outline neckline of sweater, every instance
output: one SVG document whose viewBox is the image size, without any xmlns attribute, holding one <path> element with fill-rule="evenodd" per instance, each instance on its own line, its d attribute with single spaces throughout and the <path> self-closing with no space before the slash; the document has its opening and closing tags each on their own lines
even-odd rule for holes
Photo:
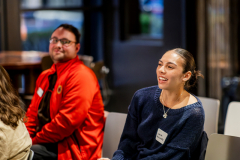
<svg viewBox="0 0 240 160">
<path fill-rule="evenodd" d="M 192 95 L 197 99 L 197 102 L 196 102 L 192 104 L 187 105 L 183 107 L 176 109 L 170 109 L 168 113 L 168 115 L 180 113 L 186 111 L 186 110 L 191 109 L 202 106 L 201 102 L 198 97 L 193 94 L 189 93 Z M 157 86 L 156 92 L 155 93 L 154 100 L 159 108 L 160 108 L 160 111 L 163 112 L 163 106 L 159 99 L 160 93 L 161 95 L 162 90 Z M 168 107 L 165 107 L 165 109 L 168 109 Z"/>
</svg>

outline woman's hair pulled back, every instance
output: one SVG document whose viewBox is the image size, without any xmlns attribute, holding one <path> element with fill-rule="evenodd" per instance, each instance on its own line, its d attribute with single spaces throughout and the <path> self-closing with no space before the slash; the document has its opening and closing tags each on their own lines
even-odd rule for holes
<svg viewBox="0 0 240 160">
<path fill-rule="evenodd" d="M 196 65 L 192 54 L 186 50 L 181 48 L 175 48 L 177 49 L 173 49 L 173 51 L 183 58 L 184 62 L 183 65 L 183 73 L 185 73 L 189 71 L 191 71 L 192 74 L 190 78 L 185 84 L 185 88 L 188 89 L 189 89 L 196 85 L 198 77 L 200 76 L 200 77 L 204 78 L 204 77 L 199 70 L 194 70 L 196 69 Z"/>
</svg>

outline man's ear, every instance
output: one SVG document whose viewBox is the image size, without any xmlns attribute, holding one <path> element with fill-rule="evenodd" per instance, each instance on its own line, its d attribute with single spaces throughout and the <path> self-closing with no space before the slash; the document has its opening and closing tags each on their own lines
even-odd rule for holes
<svg viewBox="0 0 240 160">
<path fill-rule="evenodd" d="M 186 82 L 187 81 L 190 79 L 192 74 L 191 71 L 187 71 L 189 72 L 184 73 L 183 80 L 184 81 Z"/>
<path fill-rule="evenodd" d="M 77 43 L 76 46 L 76 53 L 78 53 L 81 47 L 80 43 Z"/>
</svg>

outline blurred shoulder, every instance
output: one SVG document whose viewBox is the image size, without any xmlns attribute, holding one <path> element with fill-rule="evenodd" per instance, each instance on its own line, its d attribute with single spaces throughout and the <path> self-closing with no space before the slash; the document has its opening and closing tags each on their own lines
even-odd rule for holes
<svg viewBox="0 0 240 160">
<path fill-rule="evenodd" d="M 202 104 L 200 100 L 197 96 L 190 94 L 193 96 L 192 103 L 187 106 L 190 106 L 191 109 L 189 110 L 191 113 L 191 117 L 197 118 L 196 117 L 203 119 L 205 119 L 205 114 Z"/>
<path fill-rule="evenodd" d="M 96 77 L 96 76 L 92 69 L 83 64 L 80 60 L 76 62 L 69 68 L 68 72 L 70 73 L 68 75 L 71 77 L 76 77 L 81 78 L 79 77 L 83 78 L 84 76 L 84 79 L 95 79 Z"/>
</svg>

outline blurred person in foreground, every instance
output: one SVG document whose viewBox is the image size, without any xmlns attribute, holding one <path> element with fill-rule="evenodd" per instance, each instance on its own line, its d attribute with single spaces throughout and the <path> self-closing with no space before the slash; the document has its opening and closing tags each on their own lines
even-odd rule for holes
<svg viewBox="0 0 240 160">
<path fill-rule="evenodd" d="M 166 52 L 159 60 L 156 72 L 158 85 L 145 88 L 138 90 L 134 95 L 130 104 L 128 114 L 123 132 L 119 144 L 118 149 L 114 154 L 112 160 L 131 160 L 135 159 L 148 160 L 190 160 L 188 159 L 196 160 L 201 159 L 201 151 L 206 150 L 207 140 L 207 136 L 203 129 L 205 116 L 202 104 L 196 96 L 186 91 L 196 83 L 198 76 L 202 76 L 201 72 L 195 70 L 196 66 L 192 55 L 187 51 L 181 48 L 177 48 Z M 203 148 L 199 147 L 203 144 Z"/>
<path fill-rule="evenodd" d="M 25 112 L 21 107 L 22 102 L 17 95 L 11 84 L 10 78 L 8 74 L 5 69 L 1 66 L 0 67 L 0 159 L 3 160 L 17 160 L 15 159 L 27 160 L 30 152 L 30 148 L 32 144 L 32 142 L 28 132 L 24 124 L 23 120 L 25 113 Z"/>
<path fill-rule="evenodd" d="M 26 125 L 32 139 L 33 146 L 31 148 L 34 152 L 34 159 L 52 159 L 50 160 L 57 159 L 62 160 L 79 159 L 94 160 L 101 157 L 101 150 L 103 139 L 104 115 L 104 108 L 97 78 L 92 70 L 86 66 L 79 59 L 77 54 L 80 49 L 80 34 L 76 27 L 68 24 L 62 24 L 53 32 L 50 39 L 49 52 L 50 56 L 54 63 L 51 68 L 41 73 L 37 80 L 35 91 L 33 98 L 27 112 L 28 121 Z"/>
</svg>

